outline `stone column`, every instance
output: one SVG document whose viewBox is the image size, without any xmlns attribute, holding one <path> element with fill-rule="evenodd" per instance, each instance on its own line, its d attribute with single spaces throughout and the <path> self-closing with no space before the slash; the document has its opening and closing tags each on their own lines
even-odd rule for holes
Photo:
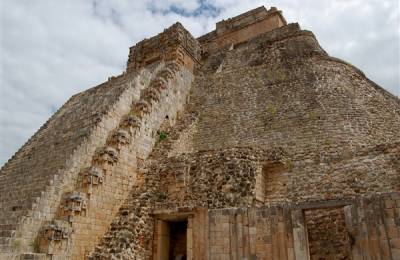
<svg viewBox="0 0 400 260">
<path fill-rule="evenodd" d="M 292 210 L 293 235 L 294 241 L 294 245 L 295 259 L 298 260 L 305 260 L 310 259 L 309 256 L 307 233 L 305 222 L 304 214 L 303 210 L 299 209 L 295 210 Z"/>
</svg>

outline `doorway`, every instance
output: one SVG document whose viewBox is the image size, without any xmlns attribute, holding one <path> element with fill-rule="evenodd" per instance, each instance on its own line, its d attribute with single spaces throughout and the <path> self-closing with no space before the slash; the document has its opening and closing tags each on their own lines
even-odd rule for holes
<svg viewBox="0 0 400 260">
<path fill-rule="evenodd" d="M 169 259 L 172 260 L 186 260 L 187 256 L 187 220 L 183 221 L 175 222 L 169 222 L 169 227 L 170 232 L 169 239 L 170 243 L 169 244 Z"/>
<path fill-rule="evenodd" d="M 186 219 L 172 220 L 157 220 L 156 230 L 155 237 L 156 250 L 154 252 L 154 259 L 161 260 L 187 260 L 188 244 L 188 220 Z"/>
<path fill-rule="evenodd" d="M 346 226 L 344 208 L 342 207 L 338 207 L 336 208 L 323 208 L 304 210 L 310 259 L 313 260 L 334 260 L 338 259 L 343 260 L 351 259 L 351 240 Z"/>
</svg>

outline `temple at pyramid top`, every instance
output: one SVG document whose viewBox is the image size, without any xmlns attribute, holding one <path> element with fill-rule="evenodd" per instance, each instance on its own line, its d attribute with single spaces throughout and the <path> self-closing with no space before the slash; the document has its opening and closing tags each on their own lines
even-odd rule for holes
<svg viewBox="0 0 400 260">
<path fill-rule="evenodd" d="M 151 38 L 142 40 L 130 48 L 129 58 L 127 66 L 127 71 L 131 71 L 158 61 L 163 60 L 167 61 L 171 60 L 178 59 L 180 63 L 192 70 L 195 63 L 199 61 L 202 56 L 206 56 L 211 52 L 242 43 L 259 35 L 286 25 L 286 21 L 281 12 L 277 8 L 272 7 L 268 10 L 262 6 L 231 18 L 217 22 L 216 29 L 196 39 L 178 22 L 166 29 L 161 33 Z"/>
<path fill-rule="evenodd" d="M 263 6 L 262 6 L 239 15 L 216 23 L 216 29 L 202 36 L 198 39 L 206 51 L 214 50 L 227 45 L 236 44 L 243 42 L 263 33 L 267 32 L 280 27 L 286 25 L 287 23 L 281 12 L 276 7 L 272 7 L 268 10 Z"/>
</svg>

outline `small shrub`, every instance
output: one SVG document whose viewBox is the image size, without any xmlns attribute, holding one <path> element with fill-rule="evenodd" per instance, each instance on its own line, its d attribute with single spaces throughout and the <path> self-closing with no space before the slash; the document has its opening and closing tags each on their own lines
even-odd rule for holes
<svg viewBox="0 0 400 260">
<path fill-rule="evenodd" d="M 19 239 L 15 239 L 12 244 L 13 249 L 17 250 L 20 249 L 21 245 L 21 241 Z"/>
<path fill-rule="evenodd" d="M 165 140 L 167 137 L 167 133 L 163 132 L 161 132 L 160 131 L 159 136 L 160 141 Z"/>
</svg>

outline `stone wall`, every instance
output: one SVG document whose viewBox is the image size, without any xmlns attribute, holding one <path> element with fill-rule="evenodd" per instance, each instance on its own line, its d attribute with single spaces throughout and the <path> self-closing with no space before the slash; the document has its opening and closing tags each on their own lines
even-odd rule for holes
<svg viewBox="0 0 400 260">
<path fill-rule="evenodd" d="M 280 27 L 286 25 L 286 21 L 280 12 L 273 6 L 269 11 L 264 7 L 260 7 L 230 19 L 221 21 L 216 24 L 216 30 L 215 30 L 200 37 L 198 39 L 202 46 L 203 56 L 205 56 L 222 48 L 228 47 L 242 43 L 259 35 Z"/>
<path fill-rule="evenodd" d="M 244 209 L 222 209 L 209 211 L 209 225 L 208 258 L 193 258 L 198 259 L 306 259 L 311 255 L 311 259 L 319 259 L 316 255 L 330 259 L 326 254 L 328 248 L 326 244 L 315 246 L 316 239 L 321 242 L 329 234 L 329 230 L 324 229 L 319 225 L 316 231 L 307 233 L 306 229 L 312 229 L 316 226 L 310 221 L 304 221 L 307 217 L 315 221 L 322 211 L 326 212 L 330 211 L 332 217 L 337 217 L 336 221 L 337 227 L 331 227 L 339 240 L 339 244 L 333 244 L 334 236 L 330 237 L 329 247 L 336 246 L 332 252 L 337 259 L 398 259 L 400 250 L 398 243 L 399 239 L 400 223 L 393 223 L 393 212 L 399 209 L 400 198 L 398 193 L 358 199 L 347 201 L 327 201 L 319 203 L 287 204 L 273 204 L 268 207 Z M 333 214 L 337 209 L 338 204 L 343 214 Z M 379 209 L 381 213 L 373 214 L 373 208 Z M 387 213 L 391 212 L 389 220 Z M 399 217 L 396 212 L 395 220 Z M 305 217 L 303 212 L 308 212 Z"/>
<path fill-rule="evenodd" d="M 305 217 L 305 223 L 307 227 L 307 233 L 309 248 L 310 260 L 328 259 L 351 259 L 351 249 L 354 238 L 350 236 L 346 227 L 345 216 L 343 207 L 338 208 L 333 208 L 309 210 L 304 211 Z"/>
<path fill-rule="evenodd" d="M 203 67 L 197 72 L 190 99 L 196 118 L 195 123 L 177 143 L 177 150 L 169 152 L 173 154 L 186 153 L 204 150 L 215 150 L 233 147 L 257 147 L 269 150 L 280 149 L 286 153 L 288 168 L 276 176 L 274 182 L 278 184 L 269 200 L 306 200 L 324 198 L 337 198 L 367 193 L 399 191 L 399 162 L 400 118 L 399 100 L 371 82 L 360 72 L 350 65 L 329 57 L 321 48 L 313 35 L 309 32 L 300 30 L 296 23 L 273 30 L 229 51 L 225 50 L 215 53 L 204 60 Z M 181 145 L 183 139 L 186 146 Z"/>
<path fill-rule="evenodd" d="M 338 256 L 337 248 L 341 248 L 342 259 L 398 259 L 400 251 L 399 240 L 400 228 L 398 211 L 400 207 L 400 193 L 377 195 L 370 197 L 359 197 L 352 199 L 314 201 L 303 203 L 271 203 L 262 207 L 213 209 L 183 207 L 158 209 L 149 212 L 151 206 L 152 194 L 157 188 L 149 192 L 149 188 L 136 193 L 135 199 L 127 203 L 112 226 L 111 230 L 90 259 L 107 259 L 111 257 L 123 258 L 136 257 L 147 259 L 160 259 L 163 232 L 159 225 L 153 224 L 179 219 L 187 219 L 188 223 L 187 235 L 188 259 L 309 259 L 318 256 L 326 256 L 329 252 Z M 320 225 L 316 226 L 315 221 L 325 217 L 321 212 L 329 212 L 330 217 L 337 218 L 333 221 L 327 221 L 328 225 L 334 236 Z M 329 251 L 327 246 L 323 246 L 324 240 L 337 241 L 335 251 Z M 334 245 L 329 244 L 330 248 Z"/>
<path fill-rule="evenodd" d="M 122 257 L 131 257 L 135 256 L 147 259 L 153 254 L 153 247 L 154 211 L 163 212 L 182 207 L 192 209 L 196 207 L 217 208 L 240 206 L 250 206 L 255 204 L 255 193 L 256 177 L 258 169 L 257 165 L 258 161 L 276 161 L 283 157 L 280 151 L 270 151 L 254 150 L 249 149 L 234 149 L 222 151 L 208 151 L 182 156 L 168 158 L 164 160 L 149 160 L 139 175 L 142 181 L 137 182 L 129 197 L 120 210 L 110 229 L 92 255 L 93 258 L 105 258 L 113 256 Z M 159 140 L 158 145 L 165 141 Z"/>
<path fill-rule="evenodd" d="M 147 170 L 149 175 L 153 175 L 162 179 L 162 185 L 158 191 L 163 194 L 164 200 L 156 203 L 154 208 L 164 208 L 180 206 L 218 208 L 254 205 L 258 203 L 256 196 L 257 176 L 261 174 L 260 167 L 263 163 L 272 162 L 278 162 L 285 158 L 281 151 L 267 151 L 248 148 L 233 148 L 225 150 L 205 151 L 168 158 L 164 160 L 156 160 L 154 163 L 150 163 Z"/>
<path fill-rule="evenodd" d="M 179 23 L 176 23 L 161 33 L 149 39 L 145 39 L 141 41 L 134 46 L 131 47 L 127 64 L 127 71 L 129 72 L 146 66 L 152 63 L 164 61 L 165 62 L 174 61 L 181 65 L 185 66 L 189 71 L 193 71 L 195 65 L 200 58 L 200 46 L 196 39 Z"/>
<path fill-rule="evenodd" d="M 187 221 L 186 250 L 188 259 L 300 259 L 330 257 L 335 253 L 325 243 L 336 243 L 343 259 L 350 255 L 355 259 L 400 259 L 399 233 L 400 143 L 400 101 L 366 78 L 364 74 L 351 65 L 327 55 L 311 32 L 301 30 L 297 24 L 287 25 L 279 11 L 259 8 L 217 24 L 217 30 L 199 38 L 202 46 L 178 23 L 156 36 L 138 43 L 130 49 L 126 73 L 71 98 L 13 157 L 1 170 L 0 183 L 0 249 L 4 257 L 29 257 L 89 259 L 130 258 L 143 259 L 162 258 L 168 248 L 163 240 L 167 233 L 167 221 Z M 333 235 L 328 237 L 325 230 L 330 230 Z"/>
<path fill-rule="evenodd" d="M 321 48 L 313 35 L 309 32 L 300 30 L 297 25 L 292 24 L 262 35 L 235 49 L 216 53 L 206 59 L 202 68 L 202 75 L 194 83 L 193 93 L 190 98 L 199 112 L 199 120 L 193 135 L 193 146 L 195 150 L 208 150 L 240 146 L 246 146 L 266 148 L 283 147 L 288 153 L 308 159 L 318 159 L 323 160 L 344 154 L 351 154 L 358 149 L 400 140 L 399 132 L 400 122 L 399 100 L 395 97 L 377 90 L 375 86 L 351 66 L 330 59 Z"/>
</svg>

